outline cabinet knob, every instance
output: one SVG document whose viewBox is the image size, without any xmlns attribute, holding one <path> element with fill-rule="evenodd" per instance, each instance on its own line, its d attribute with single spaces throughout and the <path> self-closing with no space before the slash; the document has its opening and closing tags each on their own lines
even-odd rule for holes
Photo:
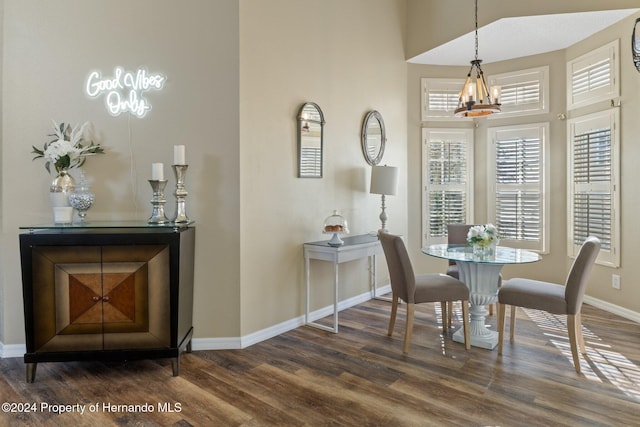
<svg viewBox="0 0 640 427">
<path fill-rule="evenodd" d="M 92 299 L 94 302 L 98 302 L 101 298 L 97 296 L 93 296 Z"/>
<path fill-rule="evenodd" d="M 105 296 L 102 298 L 104 302 L 108 302 L 109 300 L 109 296 Z"/>
</svg>

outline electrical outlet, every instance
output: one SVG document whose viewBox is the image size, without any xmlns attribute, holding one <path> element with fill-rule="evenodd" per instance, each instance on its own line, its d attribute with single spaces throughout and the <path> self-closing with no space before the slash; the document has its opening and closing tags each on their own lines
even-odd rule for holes
<svg viewBox="0 0 640 427">
<path fill-rule="evenodd" d="M 619 290 L 621 289 L 620 276 L 616 274 L 613 274 L 612 277 L 612 287 L 617 290 Z"/>
</svg>

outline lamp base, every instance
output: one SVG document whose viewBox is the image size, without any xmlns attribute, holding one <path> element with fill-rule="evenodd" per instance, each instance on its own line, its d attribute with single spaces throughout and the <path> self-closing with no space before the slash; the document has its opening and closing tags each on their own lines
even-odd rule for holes
<svg viewBox="0 0 640 427">
<path fill-rule="evenodd" d="M 382 194 L 381 199 L 381 212 L 379 216 L 379 218 L 381 222 L 381 227 L 380 231 L 388 232 L 386 225 L 388 218 L 386 211 L 385 196 L 386 195 Z"/>
</svg>

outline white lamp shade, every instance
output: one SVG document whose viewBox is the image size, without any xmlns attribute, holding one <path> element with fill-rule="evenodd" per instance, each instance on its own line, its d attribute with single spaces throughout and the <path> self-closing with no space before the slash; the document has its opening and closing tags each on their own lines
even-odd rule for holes
<svg viewBox="0 0 640 427">
<path fill-rule="evenodd" d="M 390 166 L 373 166 L 372 168 L 370 188 L 370 193 L 386 195 L 394 195 L 397 193 L 398 181 L 398 168 Z"/>
</svg>

